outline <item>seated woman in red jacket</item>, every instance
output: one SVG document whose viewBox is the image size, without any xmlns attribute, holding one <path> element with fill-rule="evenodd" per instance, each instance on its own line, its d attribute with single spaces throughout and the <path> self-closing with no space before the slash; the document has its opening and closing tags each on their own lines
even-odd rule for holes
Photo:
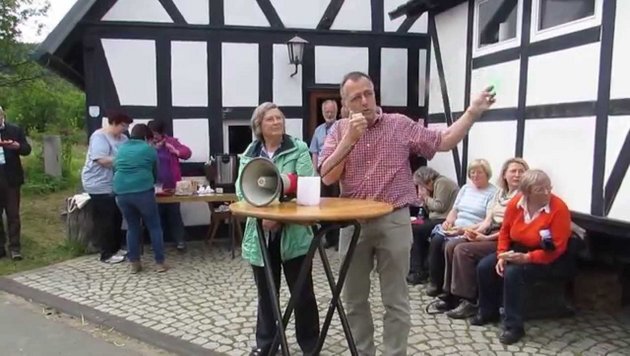
<svg viewBox="0 0 630 356">
<path fill-rule="evenodd" d="M 552 186 L 548 174 L 536 169 L 525 172 L 521 179 L 520 194 L 515 196 L 508 204 L 499 235 L 496 254 L 491 254 L 482 259 L 477 268 L 479 295 L 479 311 L 471 320 L 471 325 L 482 325 L 499 320 L 499 309 L 502 304 L 504 309 L 503 331 L 498 339 L 504 344 L 511 344 L 520 340 L 524 335 L 523 319 L 522 315 L 523 311 L 525 281 L 539 279 L 551 274 L 553 270 L 563 268 L 562 260 L 557 260 L 566 250 L 571 231 L 571 217 L 567 205 L 558 197 L 551 193 Z"/>
</svg>

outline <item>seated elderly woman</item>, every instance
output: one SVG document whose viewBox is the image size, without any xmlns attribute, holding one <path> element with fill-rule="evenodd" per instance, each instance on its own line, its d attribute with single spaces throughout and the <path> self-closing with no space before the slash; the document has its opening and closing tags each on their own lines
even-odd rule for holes
<svg viewBox="0 0 630 356">
<path fill-rule="evenodd" d="M 475 159 L 468 165 L 467 174 L 470 181 L 460 189 L 453 207 L 442 224 L 437 226 L 432 232 L 429 250 L 429 259 L 430 285 L 427 290 L 427 295 L 435 297 L 442 293 L 442 287 L 444 283 L 444 271 L 445 267 L 444 246 L 447 240 L 463 237 L 464 229 L 476 229 L 486 217 L 486 213 L 497 188 L 489 182 L 492 172 L 489 163 L 484 159 Z"/>
<path fill-rule="evenodd" d="M 313 288 L 312 276 L 310 270 L 302 291 L 292 290 L 297 280 L 298 274 L 313 237 L 311 228 L 306 226 L 280 223 L 275 221 L 263 220 L 263 228 L 268 236 L 268 246 L 277 294 L 280 287 L 280 273 L 282 267 L 287 282 L 292 292 L 298 294 L 295 307 L 295 320 L 297 341 L 304 354 L 308 354 L 316 345 L 319 334 L 319 320 L 317 306 Z M 242 170 L 246 164 L 256 157 L 262 157 L 272 160 L 281 173 L 296 173 L 300 176 L 313 176 L 314 170 L 308 147 L 304 142 L 285 134 L 285 116 L 274 103 L 266 102 L 255 109 L 251 121 L 251 129 L 257 139 L 248 146 L 241 158 L 238 178 L 236 183 L 238 199 L 243 199 L 240 183 Z M 276 326 L 264 270 L 255 218 L 248 218 L 242 244 L 242 257 L 252 265 L 258 296 L 258 306 L 256 332 L 256 347 L 249 355 L 268 355 L 275 354 L 275 350 L 270 350 L 276 331 Z"/>
<path fill-rule="evenodd" d="M 413 241 L 410 260 L 410 272 L 407 278 L 408 284 L 415 285 L 424 283 L 428 277 L 428 273 L 426 270 L 426 259 L 428 255 L 429 237 L 434 227 L 439 224 L 443 223 L 448 213 L 452 208 L 459 189 L 457 183 L 429 167 L 424 166 L 419 168 L 413 175 L 414 182 L 418 187 L 418 195 L 423 201 L 423 207 L 428 214 L 428 219 L 424 219 L 421 223 L 416 223 L 412 224 L 413 236 Z"/>
<path fill-rule="evenodd" d="M 471 325 L 482 325 L 499 320 L 499 309 L 503 304 L 504 310 L 503 331 L 498 339 L 504 344 L 511 344 L 520 340 L 524 335 L 523 319 L 524 291 L 526 281 L 540 279 L 551 274 L 557 269 L 562 269 L 564 259 L 558 259 L 566 251 L 571 232 L 571 214 L 565 202 L 551 192 L 552 187 L 549 176 L 541 170 L 528 170 L 521 179 L 520 194 L 510 201 L 507 207 L 499 235 L 496 254 L 491 254 L 482 259 L 477 267 L 479 294 L 479 311 L 471 320 Z"/>
<path fill-rule="evenodd" d="M 521 177 L 529 167 L 527 163 L 521 158 L 510 158 L 503 164 L 498 182 L 499 187 L 491 203 L 486 215 L 486 219 L 474 230 L 465 231 L 465 239 L 457 239 L 447 242 L 445 249 L 446 266 L 445 264 L 445 279 L 443 289 L 447 295 L 442 300 L 441 305 L 435 306 L 439 310 L 450 310 L 445 314 L 451 318 L 462 319 L 470 317 L 476 313 L 477 289 L 476 265 L 482 258 L 496 251 L 496 242 L 503 219 L 507 204 L 518 192 Z"/>
</svg>

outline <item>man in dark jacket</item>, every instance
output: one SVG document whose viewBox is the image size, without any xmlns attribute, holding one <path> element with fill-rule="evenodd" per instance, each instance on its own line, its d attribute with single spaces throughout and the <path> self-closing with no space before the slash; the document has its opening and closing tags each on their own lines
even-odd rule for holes
<svg viewBox="0 0 630 356">
<path fill-rule="evenodd" d="M 21 228 L 20 215 L 20 192 L 21 186 L 24 182 L 24 174 L 21 163 L 20 156 L 30 155 L 31 147 L 27 141 L 24 131 L 19 127 L 5 121 L 5 114 L 0 106 L 0 216 L 6 211 L 9 240 L 9 247 L 10 257 L 14 260 L 21 260 L 22 256 L 20 250 L 20 233 Z M 6 256 L 5 243 L 6 245 L 6 238 L 4 226 L 0 222 L 0 258 Z"/>
</svg>

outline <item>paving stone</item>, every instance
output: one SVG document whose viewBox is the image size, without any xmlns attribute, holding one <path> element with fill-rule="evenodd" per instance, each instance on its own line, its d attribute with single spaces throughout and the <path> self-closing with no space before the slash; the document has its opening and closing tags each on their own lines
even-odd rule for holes
<svg viewBox="0 0 630 356">
<path fill-rule="evenodd" d="M 164 274 L 146 272 L 130 276 L 126 265 L 106 266 L 97 262 L 96 256 L 86 256 L 59 264 L 9 277 L 25 285 L 128 320 L 138 324 L 227 355 L 244 355 L 254 345 L 257 303 L 255 286 L 249 265 L 238 257 L 232 260 L 229 252 L 220 248 L 208 249 L 192 242 L 187 253 L 180 254 L 173 250 L 167 250 L 167 259 L 174 268 Z M 426 286 L 410 287 L 411 323 L 408 354 L 437 355 L 548 355 L 600 354 L 619 355 L 630 355 L 630 319 L 626 316 L 615 316 L 592 312 L 582 312 L 570 320 L 537 320 L 526 323 L 527 335 L 523 343 L 506 347 L 498 342 L 496 325 L 480 327 L 470 326 L 466 321 L 449 319 L 443 315 L 427 315 L 423 308 L 433 299 L 425 295 Z M 374 272 L 370 274 L 372 280 L 370 301 L 374 319 L 376 344 L 382 354 L 382 335 L 384 308 L 380 300 L 378 275 Z M 341 324 L 336 315 L 330 327 L 322 355 L 345 355 L 349 354 Z M 313 277 L 322 320 L 331 294 L 318 256 L 313 265 Z M 288 332 L 292 353 L 301 354 L 295 338 L 293 317 Z M 329 259 L 334 271 L 338 270 L 339 260 L 336 252 L 328 251 Z M 282 307 L 288 300 L 288 289 L 283 280 L 280 291 Z M 154 266 L 147 247 L 145 251 L 146 268 L 149 272 Z"/>
</svg>

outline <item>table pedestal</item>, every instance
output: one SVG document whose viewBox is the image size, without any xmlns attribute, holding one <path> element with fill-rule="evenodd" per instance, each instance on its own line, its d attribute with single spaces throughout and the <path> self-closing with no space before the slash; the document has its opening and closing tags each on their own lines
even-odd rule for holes
<svg viewBox="0 0 630 356">
<path fill-rule="evenodd" d="M 311 354 L 318 355 L 322 348 L 336 307 L 350 351 L 352 355 L 358 355 L 348 321 L 342 304 L 340 300 L 340 296 L 360 233 L 360 224 L 355 220 L 344 224 L 334 223 L 322 228 L 315 234 L 300 270 L 295 286 L 295 291 L 299 291 L 303 288 L 316 251 L 319 252 L 332 296 L 320 333 L 316 347 Z M 271 355 L 275 354 L 279 341 L 283 355 L 290 355 L 285 331 L 295 304 L 295 295 L 300 293 L 291 291 L 291 296 L 283 316 L 280 310 L 279 297 L 275 292 L 276 288 L 272 272 L 269 254 L 262 225 L 262 219 L 257 219 L 257 227 L 260 246 L 264 263 L 264 268 L 277 329 L 270 353 Z M 322 239 L 328 231 L 347 225 L 352 225 L 354 229 L 349 248 L 340 269 L 338 280 L 335 282 L 333 273 L 325 250 L 322 244 Z"/>
</svg>

